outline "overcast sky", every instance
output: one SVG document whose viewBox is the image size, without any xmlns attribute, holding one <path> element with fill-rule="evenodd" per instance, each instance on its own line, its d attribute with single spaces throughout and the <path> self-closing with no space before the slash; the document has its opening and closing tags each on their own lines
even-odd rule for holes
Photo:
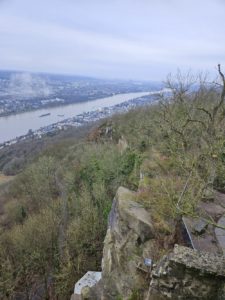
<svg viewBox="0 0 225 300">
<path fill-rule="evenodd" d="M 215 68 L 218 62 L 225 66 L 225 0 L 0 0 L 0 69 L 6 69 L 87 75 L 97 77 L 156 80 L 161 80 L 170 72 L 175 72 L 178 67 L 182 70 L 191 69 L 195 71 L 202 70 L 215 72 Z"/>
</svg>

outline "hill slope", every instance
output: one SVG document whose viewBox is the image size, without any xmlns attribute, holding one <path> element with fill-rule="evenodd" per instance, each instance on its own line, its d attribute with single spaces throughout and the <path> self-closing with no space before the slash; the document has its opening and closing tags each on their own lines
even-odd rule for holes
<svg viewBox="0 0 225 300">
<path fill-rule="evenodd" d="M 72 292 L 74 283 L 88 270 L 100 270 L 103 246 L 107 225 L 107 219 L 116 190 L 122 185 L 138 192 L 135 200 L 143 205 L 151 214 L 154 224 L 158 250 L 155 260 L 160 259 L 161 255 L 173 246 L 176 220 L 183 216 L 199 217 L 196 208 L 202 198 L 212 198 L 215 189 L 225 192 L 225 161 L 224 78 L 220 72 L 222 83 L 221 87 L 205 84 L 201 81 L 197 88 L 192 78 L 178 76 L 174 81 L 171 77 L 166 84 L 173 91 L 169 98 L 161 98 L 157 105 L 132 111 L 126 114 L 116 116 L 90 131 L 86 138 L 70 139 L 69 143 L 55 144 L 42 152 L 11 182 L 9 187 L 1 197 L 2 206 L 0 240 L 0 298 L 8 298 L 31 299 L 40 295 L 40 299 L 67 299 Z M 215 223 L 213 219 L 208 222 Z"/>
</svg>

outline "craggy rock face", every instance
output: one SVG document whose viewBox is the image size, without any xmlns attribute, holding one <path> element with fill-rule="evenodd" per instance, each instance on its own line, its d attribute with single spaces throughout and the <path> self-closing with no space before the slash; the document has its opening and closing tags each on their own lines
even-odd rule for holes
<svg viewBox="0 0 225 300">
<path fill-rule="evenodd" d="M 103 294 L 100 300 L 133 299 L 153 300 L 180 299 L 225 300 L 225 256 L 215 253 L 203 252 L 186 247 L 175 245 L 174 250 L 162 258 L 151 271 L 143 263 L 144 259 L 150 260 L 158 250 L 156 241 L 157 239 L 150 213 L 145 210 L 142 206 L 134 201 L 134 193 L 124 188 L 119 188 L 109 217 L 109 224 L 107 234 L 105 238 L 102 265 L 102 278 Z"/>
<path fill-rule="evenodd" d="M 201 252 L 185 247 L 176 245 L 173 252 L 167 256 L 165 256 L 153 271 L 150 286 L 149 300 L 158 299 L 154 297 L 161 297 L 161 299 L 203 299 L 208 300 L 225 299 L 225 256 L 220 256 L 205 252 Z"/>
<path fill-rule="evenodd" d="M 119 296 L 123 299 L 127 299 L 136 291 L 142 292 L 148 290 L 148 284 L 149 280 L 146 280 L 148 276 L 148 270 L 140 267 L 141 263 L 143 262 L 144 258 L 149 257 L 148 251 L 151 250 L 151 243 L 154 239 L 154 231 L 149 213 L 139 204 L 134 201 L 133 202 L 134 194 L 127 189 L 120 187 L 118 191 L 113 203 L 113 206 L 109 218 L 109 225 L 104 244 L 104 248 L 102 266 L 102 274 L 104 290 L 104 295 L 103 299 L 118 299 Z"/>
</svg>

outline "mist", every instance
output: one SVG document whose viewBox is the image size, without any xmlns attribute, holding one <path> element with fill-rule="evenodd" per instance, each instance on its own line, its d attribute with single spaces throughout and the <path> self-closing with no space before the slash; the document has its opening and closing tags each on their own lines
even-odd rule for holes
<svg viewBox="0 0 225 300">
<path fill-rule="evenodd" d="M 36 75 L 29 73 L 26 72 L 22 73 L 13 73 L 11 74 L 7 89 L 9 95 L 19 97 L 20 95 L 23 99 L 28 98 L 41 97 L 45 97 L 49 96 L 52 92 L 51 88 L 44 79 L 37 75 Z"/>
</svg>

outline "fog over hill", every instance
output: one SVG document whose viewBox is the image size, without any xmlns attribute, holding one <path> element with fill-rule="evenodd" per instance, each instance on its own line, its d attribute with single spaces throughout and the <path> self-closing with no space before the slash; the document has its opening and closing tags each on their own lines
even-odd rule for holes
<svg viewBox="0 0 225 300">
<path fill-rule="evenodd" d="M 9 95 L 16 96 L 21 96 L 24 98 L 37 97 L 41 97 L 41 96 L 45 97 L 50 95 L 52 92 L 52 88 L 47 83 L 45 79 L 40 77 L 40 76 L 29 73 L 13 73 L 10 75 L 10 79 L 8 83 L 7 90 Z"/>
</svg>

